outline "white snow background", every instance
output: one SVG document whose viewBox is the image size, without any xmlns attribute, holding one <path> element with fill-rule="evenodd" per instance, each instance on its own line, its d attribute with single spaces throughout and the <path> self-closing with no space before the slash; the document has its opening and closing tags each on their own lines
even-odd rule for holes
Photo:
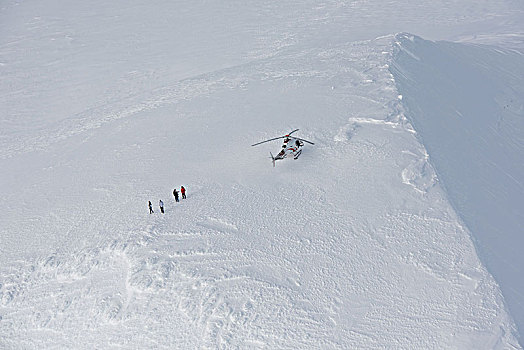
<svg viewBox="0 0 524 350">
<path fill-rule="evenodd" d="M 522 349 L 519 340 L 524 328 L 524 261 L 521 256 L 524 191 L 524 4 L 520 1 L 202 1 L 6 1 L 0 3 L 0 285 L 0 349 L 144 349 L 245 348 L 286 349 Z M 281 148 L 278 141 L 250 148 L 250 144 L 297 129 L 297 136 L 311 140 L 298 160 L 286 159 L 273 168 L 268 154 Z M 171 192 L 184 184 L 189 198 L 175 204 Z M 156 209 L 159 198 L 167 205 L 164 216 Z M 147 200 L 155 204 L 155 214 L 148 214 Z"/>
</svg>

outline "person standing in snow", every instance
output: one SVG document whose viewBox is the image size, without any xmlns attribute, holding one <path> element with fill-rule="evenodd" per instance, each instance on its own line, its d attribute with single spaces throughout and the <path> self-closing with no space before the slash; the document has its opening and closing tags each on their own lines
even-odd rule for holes
<svg viewBox="0 0 524 350">
<path fill-rule="evenodd" d="M 159 205 L 162 215 L 164 212 L 164 205 L 162 200 L 159 200 Z"/>
<path fill-rule="evenodd" d="M 186 191 L 184 187 L 185 186 L 181 186 L 181 191 L 180 191 L 182 195 L 182 198 L 185 199 L 186 199 Z"/>
<path fill-rule="evenodd" d="M 177 192 L 176 187 L 173 191 L 173 195 L 174 195 L 176 203 L 177 202 L 179 202 L 179 198 L 178 191 Z"/>
<path fill-rule="evenodd" d="M 148 201 L 148 203 L 150 214 L 154 213 L 153 208 L 152 210 L 152 205 L 151 201 Z"/>
</svg>

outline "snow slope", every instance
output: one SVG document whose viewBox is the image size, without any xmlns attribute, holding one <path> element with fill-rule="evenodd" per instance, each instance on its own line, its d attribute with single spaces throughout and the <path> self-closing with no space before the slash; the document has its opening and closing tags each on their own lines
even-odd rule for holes
<svg viewBox="0 0 524 350">
<path fill-rule="evenodd" d="M 406 120 L 396 83 L 389 70 L 395 48 L 395 37 L 387 34 L 407 29 L 434 38 L 464 37 L 517 19 L 516 2 L 492 3 L 488 1 L 441 4 L 426 2 L 266 2 L 215 4 L 203 2 L 68 3 L 24 1 L 3 3 L 1 10 L 1 107 L 0 155 L 2 203 L 0 221 L 0 347 L 9 349 L 72 348 L 417 348 L 500 349 L 519 348 L 513 323 L 498 286 L 479 260 L 468 231 L 452 207 L 411 124 Z M 251 143 L 289 131 L 300 127 L 299 135 L 317 144 L 306 148 L 298 161 L 284 160 L 272 168 L 268 153 L 279 148 L 277 143 L 250 148 Z M 147 200 L 156 204 L 160 198 L 166 203 L 166 215 L 147 214 Z M 188 189 L 188 199 L 178 204 L 171 200 L 171 190 L 182 185 Z"/>
<path fill-rule="evenodd" d="M 521 272 L 524 267 L 524 258 L 521 252 L 524 216 L 522 211 L 524 199 L 524 56 L 522 52 L 503 49 L 499 47 L 488 47 L 441 42 L 432 42 L 411 36 L 398 36 L 398 52 L 392 69 L 409 112 L 407 113 L 428 151 L 453 205 L 475 237 L 478 249 L 487 267 L 499 283 L 509 308 L 522 334 L 524 327 L 524 280 Z"/>
</svg>

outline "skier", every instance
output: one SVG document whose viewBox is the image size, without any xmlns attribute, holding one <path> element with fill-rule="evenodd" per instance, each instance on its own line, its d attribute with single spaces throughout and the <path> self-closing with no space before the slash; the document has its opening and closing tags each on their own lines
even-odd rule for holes
<svg viewBox="0 0 524 350">
<path fill-rule="evenodd" d="M 164 212 L 164 205 L 162 200 L 159 200 L 159 205 L 162 215 Z"/>
<path fill-rule="evenodd" d="M 181 191 L 180 191 L 182 195 L 182 198 L 185 199 L 186 199 L 186 191 L 184 187 L 185 186 L 181 186 Z"/>
<path fill-rule="evenodd" d="M 153 208 L 152 210 L 152 205 L 151 201 L 148 201 L 148 203 L 150 214 L 154 213 Z"/>
<path fill-rule="evenodd" d="M 179 198 L 178 191 L 177 192 L 176 187 L 173 191 L 173 195 L 174 195 L 176 203 L 177 202 L 179 202 Z"/>
</svg>

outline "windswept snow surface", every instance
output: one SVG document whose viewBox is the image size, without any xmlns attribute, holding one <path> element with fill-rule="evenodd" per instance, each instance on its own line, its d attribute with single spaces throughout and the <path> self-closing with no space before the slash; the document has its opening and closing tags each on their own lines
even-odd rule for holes
<svg viewBox="0 0 524 350">
<path fill-rule="evenodd" d="M 508 306 L 522 334 L 524 330 L 524 257 L 522 253 L 524 226 L 524 52 L 493 47 L 429 41 L 409 35 L 399 35 L 393 70 L 409 116 L 428 151 L 453 205 L 475 237 L 478 249 L 489 270 L 500 284 Z"/>
<path fill-rule="evenodd" d="M 258 348 L 507 349 L 520 348 L 499 287 L 478 258 L 469 232 L 453 209 L 411 124 L 407 121 L 393 74 L 389 71 L 397 39 L 389 33 L 408 30 L 436 39 L 466 38 L 482 32 L 479 28 L 497 28 L 497 33 L 520 33 L 512 28 L 522 13 L 514 1 L 414 2 L 265 1 L 212 4 L 206 1 L 178 2 L 71 2 L 5 1 L 0 10 L 0 104 L 1 108 L 0 153 L 2 208 L 0 222 L 0 347 L 8 349 L 77 348 Z M 297 135 L 316 143 L 305 148 L 299 160 L 283 160 L 273 169 L 268 153 L 279 150 L 279 143 L 248 147 L 255 142 L 297 129 Z M 189 197 L 176 204 L 172 199 L 172 189 L 185 185 Z M 159 198 L 165 202 L 166 214 L 156 211 Z M 155 214 L 148 214 L 147 200 L 154 202 Z"/>
</svg>

